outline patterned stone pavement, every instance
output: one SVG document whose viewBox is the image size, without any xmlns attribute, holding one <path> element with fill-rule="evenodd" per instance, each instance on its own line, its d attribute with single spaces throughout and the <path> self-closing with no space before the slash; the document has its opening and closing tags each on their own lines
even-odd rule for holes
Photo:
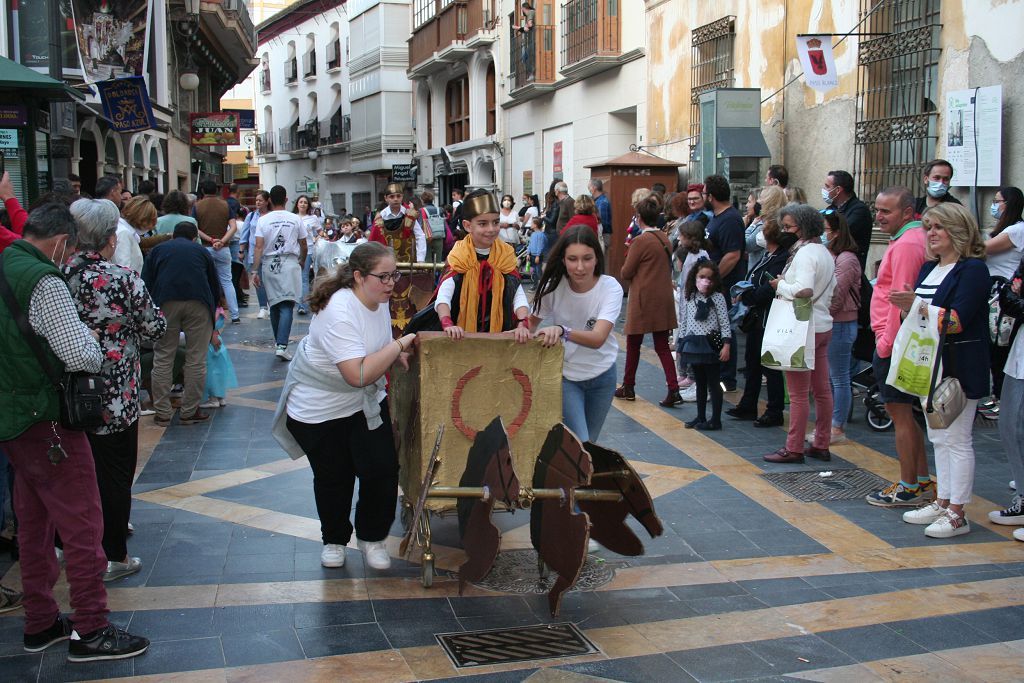
<svg viewBox="0 0 1024 683">
<path fill-rule="evenodd" d="M 922 528 L 902 523 L 899 511 L 874 508 L 861 501 L 801 502 L 765 481 L 760 456 L 782 444 L 784 432 L 729 420 L 722 432 L 698 433 L 681 428 L 695 408 L 662 409 L 663 379 L 649 349 L 641 365 L 636 403 L 615 402 L 601 441 L 627 455 L 644 477 L 667 529 L 660 539 L 645 539 L 646 556 L 624 559 L 602 550 L 592 558 L 614 577 L 596 590 L 567 593 L 559 619 L 549 617 L 544 594 L 497 593 L 471 586 L 461 598 L 451 572 L 462 562 L 454 518 L 434 519 L 439 574 L 430 590 L 421 587 L 419 565 L 395 559 L 389 571 L 366 569 L 358 551 L 349 551 L 345 568 L 328 570 L 319 566 L 320 541 L 308 464 L 288 459 L 269 435 L 271 416 L 287 366 L 274 358 L 269 325 L 250 310 L 225 335 L 242 385 L 208 425 L 159 427 L 144 417 L 129 550 L 143 559 L 143 572 L 109 586 L 112 620 L 152 639 L 151 651 L 132 661 L 70 665 L 61 646 L 33 656 L 21 651 L 21 613 L 0 616 L 0 681 L 96 680 L 129 677 L 155 681 L 408 680 L 565 681 L 899 680 L 1024 681 L 1024 544 L 1012 540 L 1010 528 L 989 525 L 986 513 L 1008 502 L 1008 471 L 994 425 L 977 425 L 977 498 L 968 509 L 973 532 L 945 541 L 924 538 Z M 600 650 L 599 654 L 457 670 L 438 644 L 434 634 L 555 622 L 573 622 Z M 885 478 L 897 476 L 891 433 L 870 432 L 857 405 L 850 443 L 835 446 L 833 462 L 773 467 L 772 471 L 862 468 Z M 500 514 L 504 549 L 529 548 L 527 516 Z M 18 568 L 3 557 L 0 569 L 8 584 L 18 585 Z M 395 557 L 402 528 L 397 522 L 388 541 Z M 309 319 L 297 318 L 294 339 L 304 335 Z"/>
</svg>

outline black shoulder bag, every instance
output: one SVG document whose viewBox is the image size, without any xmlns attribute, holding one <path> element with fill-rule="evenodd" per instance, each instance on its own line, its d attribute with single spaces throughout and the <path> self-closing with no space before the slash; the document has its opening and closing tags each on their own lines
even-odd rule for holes
<svg viewBox="0 0 1024 683">
<path fill-rule="evenodd" d="M 43 351 L 38 335 L 32 330 L 26 314 L 18 303 L 14 294 L 3 272 L 2 262 L 0 262 L 0 292 L 19 329 L 57 393 L 60 410 L 60 422 L 64 428 L 74 430 L 86 430 L 104 425 L 103 410 L 103 379 L 98 375 L 83 373 L 65 373 L 61 378 Z"/>
</svg>

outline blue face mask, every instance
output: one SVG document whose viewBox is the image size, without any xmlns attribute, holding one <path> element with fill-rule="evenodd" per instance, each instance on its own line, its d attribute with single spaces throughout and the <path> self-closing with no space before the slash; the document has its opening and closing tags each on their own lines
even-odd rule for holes
<svg viewBox="0 0 1024 683">
<path fill-rule="evenodd" d="M 936 199 L 938 199 L 946 195 L 949 186 L 939 181 L 929 181 L 928 184 L 927 191 L 928 195 Z"/>
<path fill-rule="evenodd" d="M 998 219 L 1001 217 L 1002 213 L 999 203 L 993 202 L 990 206 L 990 213 L 993 218 Z"/>
<path fill-rule="evenodd" d="M 826 231 L 822 233 L 821 237 L 821 241 L 822 245 L 827 247 L 828 243 L 829 243 L 829 239 L 827 231 Z"/>
</svg>

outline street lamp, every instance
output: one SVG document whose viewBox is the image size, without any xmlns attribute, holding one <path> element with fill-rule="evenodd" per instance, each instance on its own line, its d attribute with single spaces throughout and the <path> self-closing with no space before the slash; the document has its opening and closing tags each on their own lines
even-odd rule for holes
<svg viewBox="0 0 1024 683">
<path fill-rule="evenodd" d="M 198 33 L 199 23 L 200 0 L 184 0 L 185 17 L 174 23 L 178 32 L 184 38 L 186 53 L 184 65 L 180 68 L 179 79 L 179 85 L 182 89 L 190 92 L 197 90 L 200 84 L 198 69 L 192 57 L 192 45 Z"/>
</svg>

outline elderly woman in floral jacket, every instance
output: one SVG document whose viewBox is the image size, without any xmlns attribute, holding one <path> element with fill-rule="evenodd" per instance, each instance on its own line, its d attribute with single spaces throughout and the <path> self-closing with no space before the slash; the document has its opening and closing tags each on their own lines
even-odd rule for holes
<svg viewBox="0 0 1024 683">
<path fill-rule="evenodd" d="M 103 548 L 108 561 L 103 581 L 111 581 L 140 571 L 141 559 L 128 556 L 126 545 L 131 504 L 131 487 L 137 463 L 141 342 L 158 340 L 167 328 L 164 317 L 151 298 L 141 277 L 133 271 L 110 262 L 117 245 L 118 209 L 110 200 L 79 199 L 70 207 L 78 228 L 78 251 L 62 268 L 81 320 L 98 335 L 103 354 L 103 363 L 100 373 L 104 380 L 104 424 L 87 434 L 93 453 L 104 521 Z"/>
</svg>

